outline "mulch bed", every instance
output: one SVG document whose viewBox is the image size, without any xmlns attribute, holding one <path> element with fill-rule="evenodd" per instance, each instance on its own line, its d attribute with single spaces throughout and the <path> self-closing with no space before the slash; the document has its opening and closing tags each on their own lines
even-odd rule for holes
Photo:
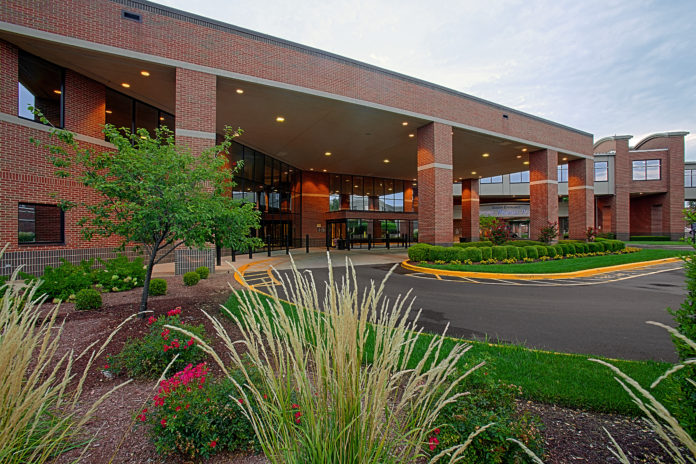
<svg viewBox="0 0 696 464">
<path fill-rule="evenodd" d="M 520 400 L 517 406 L 520 411 L 528 411 L 540 417 L 545 426 L 544 436 L 547 453 L 543 460 L 548 464 L 583 463 L 617 463 L 607 448 L 609 441 L 602 427 L 607 429 L 635 462 L 656 462 L 658 456 L 665 462 L 669 462 L 655 440 L 655 436 L 641 420 L 617 415 L 591 413 Z M 112 463 L 187 463 L 192 462 L 176 456 L 165 457 L 158 455 L 144 428 L 134 420 L 134 416 L 154 394 L 154 381 L 136 380 L 114 393 L 98 409 L 94 419 L 87 426 L 88 432 L 96 435 L 96 439 L 83 458 L 83 462 L 93 464 Z M 166 278 L 168 285 L 168 295 L 149 298 L 148 308 L 157 317 L 178 306 L 182 307 L 182 323 L 203 324 L 213 340 L 213 346 L 220 354 L 226 351 L 215 335 L 212 325 L 203 314 L 203 310 L 214 316 L 219 316 L 220 304 L 226 301 L 230 293 L 228 282 L 232 282 L 232 273 L 218 273 L 192 287 L 185 287 L 180 276 Z M 103 294 L 104 306 L 99 311 L 77 312 L 72 304 L 63 304 L 59 312 L 65 321 L 61 344 L 66 351 L 72 348 L 77 354 L 96 340 L 104 340 L 124 319 L 137 312 L 141 293 L 140 288 L 127 292 Z M 119 353 L 128 338 L 143 336 L 148 330 L 146 321 L 136 318 L 127 323 L 113 339 L 88 376 L 83 391 L 83 408 L 87 406 L 126 378 L 108 379 L 101 371 L 106 355 Z M 227 453 L 221 453 L 206 461 L 211 464 L 231 463 L 236 464 L 268 463 L 264 456 Z M 239 330 L 228 319 L 218 317 L 230 334 L 232 339 L 238 338 Z M 74 450 L 57 459 L 57 463 L 66 463 L 78 456 L 80 451 Z M 87 360 L 82 359 L 75 366 L 76 372 L 82 372 Z M 221 374 L 214 363 L 209 361 L 213 375 Z"/>
</svg>

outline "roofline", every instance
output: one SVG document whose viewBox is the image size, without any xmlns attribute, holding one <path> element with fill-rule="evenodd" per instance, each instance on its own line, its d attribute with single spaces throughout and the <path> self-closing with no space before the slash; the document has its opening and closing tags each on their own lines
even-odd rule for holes
<svg viewBox="0 0 696 464">
<path fill-rule="evenodd" d="M 598 140 L 594 143 L 593 148 L 595 148 L 602 143 L 612 140 L 628 140 L 634 137 L 631 135 L 615 135 L 613 136 L 609 136 L 602 138 Z"/>
<path fill-rule="evenodd" d="M 135 8 L 176 19 L 238 35 L 302 52 L 319 56 L 368 70 L 378 72 L 405 81 L 484 104 L 489 106 L 548 124 L 586 136 L 593 137 L 593 134 L 493 102 L 443 86 L 363 62 L 322 50 L 244 28 L 227 23 L 159 4 L 146 0 L 109 0 L 126 7 Z"/>
<path fill-rule="evenodd" d="M 656 138 L 679 137 L 684 137 L 690 133 L 687 131 L 675 131 L 671 132 L 667 132 L 651 134 L 640 141 L 632 148 L 637 149 L 643 144 L 651 140 Z"/>
</svg>

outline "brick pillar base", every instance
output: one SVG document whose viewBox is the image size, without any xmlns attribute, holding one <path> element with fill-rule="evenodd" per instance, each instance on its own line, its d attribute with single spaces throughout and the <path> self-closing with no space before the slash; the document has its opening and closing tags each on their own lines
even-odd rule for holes
<svg viewBox="0 0 696 464">
<path fill-rule="evenodd" d="M 452 162 L 452 130 L 451 126 L 439 123 L 431 123 L 418 129 L 417 133 L 418 141 L 418 200 L 419 242 L 447 246 L 451 246 L 453 239 Z"/>
<path fill-rule="evenodd" d="M 530 153 L 529 157 L 530 165 L 530 229 L 529 234 L 531 239 L 538 239 L 541 228 L 545 226 L 550 222 L 553 223 L 558 221 L 558 211 L 557 152 L 552 150 L 541 150 Z"/>
<path fill-rule="evenodd" d="M 594 227 L 594 196 L 593 159 L 576 159 L 568 163 L 569 220 L 569 239 L 585 240 L 587 228 Z"/>
<path fill-rule="evenodd" d="M 462 211 L 461 230 L 461 235 L 469 241 L 478 241 L 480 233 L 479 226 L 479 182 L 475 179 L 466 179 L 461 182 L 462 188 L 462 202 L 461 207 Z"/>
</svg>

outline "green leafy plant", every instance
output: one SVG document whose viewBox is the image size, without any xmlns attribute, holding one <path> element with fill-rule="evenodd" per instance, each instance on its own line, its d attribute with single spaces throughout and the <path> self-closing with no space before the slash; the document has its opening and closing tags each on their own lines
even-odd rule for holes
<svg viewBox="0 0 696 464">
<path fill-rule="evenodd" d="M 110 358 L 107 369 L 117 375 L 124 371 L 130 376 L 156 378 L 161 375 L 173 359 L 178 356 L 169 369 L 178 371 L 190 364 L 195 364 L 203 358 L 204 352 L 199 348 L 197 340 L 207 340 L 207 336 L 202 325 L 196 326 L 180 323 L 181 307 L 169 311 L 166 316 L 155 317 L 151 315 L 148 321 L 149 331 L 143 338 L 135 339 L 129 339 L 120 353 Z M 172 332 L 166 325 L 181 327 L 192 335 L 187 338 L 178 338 L 176 332 Z"/>
<path fill-rule="evenodd" d="M 538 238 L 539 241 L 545 244 L 547 244 L 551 242 L 557 238 L 559 233 L 558 228 L 558 221 L 554 222 L 549 222 L 544 226 L 541 227 L 539 231 Z"/>
<path fill-rule="evenodd" d="M 150 426 L 150 434 L 158 451 L 162 454 L 169 455 L 177 453 L 192 459 L 206 458 L 222 450 L 260 450 L 251 424 L 240 406 L 236 388 L 231 380 L 212 381 L 206 365 L 202 363 L 194 367 L 191 363 L 181 371 L 160 382 L 158 390 L 149 408 L 144 409 L 136 416 L 140 422 L 147 422 Z M 243 378 L 237 375 L 238 381 L 243 382 Z"/>
<path fill-rule="evenodd" d="M 98 287 L 104 291 L 113 292 L 125 291 L 130 290 L 136 287 L 140 287 L 144 286 L 145 270 L 144 262 L 142 257 L 137 257 L 130 261 L 126 256 L 121 254 L 117 257 L 109 260 L 105 260 L 99 259 L 102 269 L 93 269 L 93 281 Z"/>
<path fill-rule="evenodd" d="M 51 298 L 56 298 L 61 300 L 65 300 L 69 299 L 71 295 L 76 295 L 80 290 L 90 288 L 94 280 L 92 267 L 93 261 L 82 261 L 78 266 L 70 263 L 64 259 L 61 259 L 61 265 L 57 267 L 53 267 L 47 266 L 41 279 L 42 283 L 40 287 L 40 292 L 45 293 Z M 36 277 L 25 274 L 26 280 L 34 280 Z"/>
<path fill-rule="evenodd" d="M 499 218 L 496 218 L 494 222 L 492 222 L 490 229 L 490 234 L 489 238 L 491 242 L 495 245 L 502 245 L 509 240 L 510 232 L 510 228 L 506 221 Z"/>
<path fill-rule="evenodd" d="M 204 266 L 203 266 L 196 268 L 195 271 L 200 277 L 200 279 L 207 279 L 209 275 L 210 271 L 208 267 Z"/>
<path fill-rule="evenodd" d="M 75 303 L 75 309 L 80 310 L 92 310 L 99 309 L 102 305 L 102 299 L 101 294 L 97 291 L 93 289 L 82 289 L 76 294 Z"/>
<path fill-rule="evenodd" d="M 598 230 L 593 227 L 588 227 L 585 233 L 586 240 L 589 242 L 593 242 L 597 236 L 597 231 Z"/>
<path fill-rule="evenodd" d="M 103 129 L 104 136 L 116 149 L 99 153 L 89 148 L 82 148 L 72 132 L 51 127 L 49 141 L 45 143 L 32 139 L 36 145 L 44 148 L 50 153 L 49 158 L 57 169 L 55 174 L 62 178 L 74 176 L 80 184 L 95 191 L 101 200 L 81 204 L 89 213 L 78 221 L 83 237 L 88 240 L 94 237 L 119 237 L 122 248 L 133 242 L 142 243 L 146 249 L 147 262 L 140 307 L 142 318 L 146 309 L 153 266 L 161 261 L 179 245 L 202 247 L 211 240 L 227 244 L 236 243 L 236 250 L 261 245 L 261 239 L 249 237 L 250 228 L 259 228 L 260 214 L 252 203 L 232 199 L 228 192 L 235 185 L 231 178 L 234 171 L 228 167 L 227 153 L 232 141 L 241 131 L 225 127 L 223 143 L 195 155 L 185 146 L 177 145 L 172 131 L 164 127 L 155 129 L 154 135 L 142 128 L 132 132 L 127 128 L 117 128 L 108 124 Z M 72 201 L 59 200 L 63 210 L 79 206 Z M 45 125 L 49 121 L 34 108 L 30 108 Z"/>
<path fill-rule="evenodd" d="M 156 278 L 151 280 L 149 290 L 149 294 L 152 296 L 159 296 L 167 294 L 167 280 L 160 278 Z"/>
<path fill-rule="evenodd" d="M 190 271 L 192 272 L 188 272 L 183 275 L 183 279 L 184 285 L 189 286 L 193 286 L 197 284 L 201 279 L 200 275 L 196 272 L 194 271 Z"/>
<path fill-rule="evenodd" d="M 491 236 L 491 232 L 495 225 L 498 218 L 491 216 L 480 216 L 479 221 L 480 234 L 481 238 L 487 239 Z"/>
</svg>

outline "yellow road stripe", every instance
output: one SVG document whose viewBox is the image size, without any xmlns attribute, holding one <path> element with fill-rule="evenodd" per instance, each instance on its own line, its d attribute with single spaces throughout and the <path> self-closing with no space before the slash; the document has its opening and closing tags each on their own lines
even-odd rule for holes
<svg viewBox="0 0 696 464">
<path fill-rule="evenodd" d="M 459 271 L 432 269 L 414 265 L 409 263 L 408 260 L 402 262 L 401 266 L 406 269 L 422 273 L 432 274 L 439 278 L 443 275 L 464 278 L 468 278 L 510 280 L 541 280 L 564 279 L 593 276 L 623 270 L 635 269 L 673 262 L 682 261 L 679 257 L 659 259 L 658 260 L 624 264 L 564 273 L 534 274 L 490 273 L 465 271 Z"/>
</svg>

